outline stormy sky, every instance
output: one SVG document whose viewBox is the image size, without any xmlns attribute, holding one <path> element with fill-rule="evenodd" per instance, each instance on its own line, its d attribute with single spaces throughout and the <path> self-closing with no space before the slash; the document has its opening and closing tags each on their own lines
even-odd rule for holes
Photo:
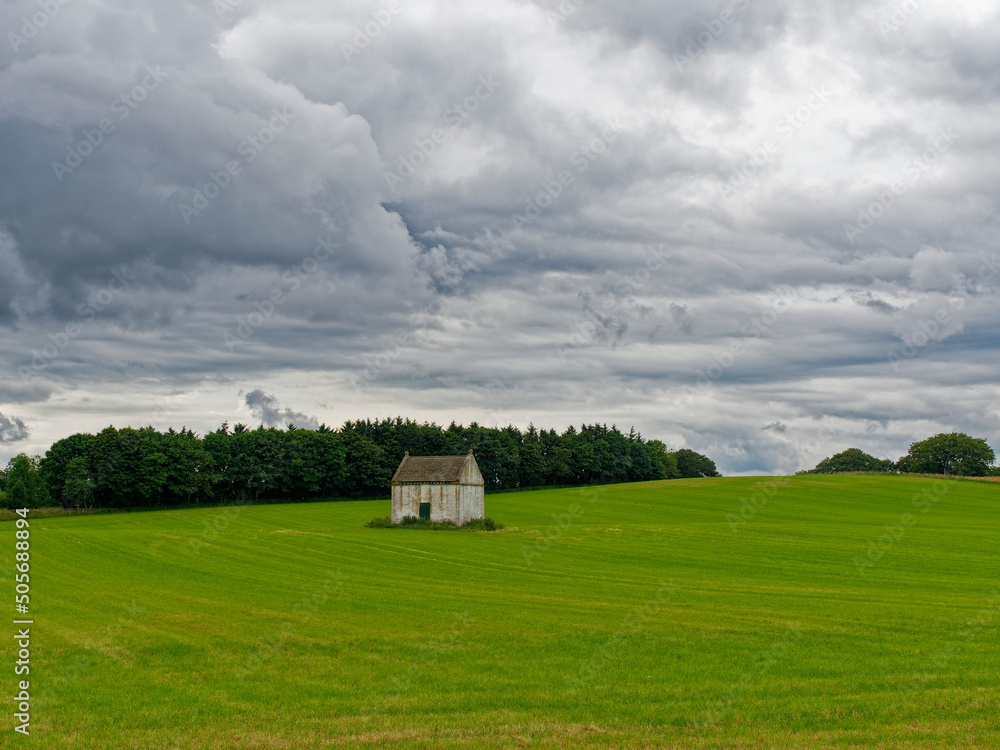
<svg viewBox="0 0 1000 750">
<path fill-rule="evenodd" d="M 710 455 L 725 474 L 791 473 L 850 446 L 895 459 L 914 441 L 942 431 L 966 431 L 1000 448 L 997 207 L 1000 187 L 1000 22 L 994 1 L 953 2 L 549 0 L 339 2 L 226 0 L 10 0 L 0 11 L 0 456 L 42 452 L 60 436 L 117 425 L 215 429 L 222 421 L 307 426 L 398 414 L 429 421 L 555 427 L 602 421 Z"/>
</svg>

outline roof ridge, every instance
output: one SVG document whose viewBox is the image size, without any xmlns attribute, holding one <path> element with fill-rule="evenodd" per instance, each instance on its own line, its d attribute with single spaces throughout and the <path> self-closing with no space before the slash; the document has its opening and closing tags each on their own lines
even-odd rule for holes
<svg viewBox="0 0 1000 750">
<path fill-rule="evenodd" d="M 466 455 L 443 455 L 411 456 L 407 451 L 392 478 L 392 483 L 411 482 L 440 482 L 457 483 L 460 479 L 466 464 L 470 458 L 474 460 L 474 455 L 471 450 Z"/>
</svg>

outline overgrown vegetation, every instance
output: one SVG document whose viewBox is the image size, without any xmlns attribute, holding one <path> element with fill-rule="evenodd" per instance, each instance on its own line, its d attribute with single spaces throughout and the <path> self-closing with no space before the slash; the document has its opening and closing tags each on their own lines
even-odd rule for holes
<svg viewBox="0 0 1000 750">
<path fill-rule="evenodd" d="M 442 530 L 485 531 L 496 531 L 501 529 L 505 526 L 489 517 L 478 519 L 472 519 L 460 525 L 450 521 L 432 521 L 428 519 L 409 516 L 404 517 L 399 523 L 393 524 L 389 516 L 373 519 L 364 524 L 366 528 L 396 528 Z"/>
<path fill-rule="evenodd" d="M 195 503 L 247 503 L 313 499 L 386 497 L 392 475 L 407 450 L 413 455 L 462 455 L 473 449 L 489 493 L 533 487 L 586 485 L 718 475 L 713 461 L 691 450 L 670 451 L 661 441 L 643 439 L 639 433 L 595 424 L 569 428 L 561 434 L 553 430 L 483 427 L 475 423 L 466 427 L 453 423 L 446 428 L 399 418 L 347 422 L 338 431 L 323 425 L 318 430 L 265 428 L 226 424 L 201 438 L 189 429 L 161 431 L 151 428 L 107 428 L 96 434 L 77 433 L 54 443 L 43 457 L 16 456 L 0 480 L 0 506 L 10 507 L 121 508 L 156 507 Z"/>
</svg>

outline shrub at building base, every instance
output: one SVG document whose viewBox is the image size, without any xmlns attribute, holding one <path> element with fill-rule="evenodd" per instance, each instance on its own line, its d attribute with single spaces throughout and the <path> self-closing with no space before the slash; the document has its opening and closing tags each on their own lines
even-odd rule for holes
<svg viewBox="0 0 1000 750">
<path fill-rule="evenodd" d="M 491 518 L 472 519 L 460 525 L 450 521 L 431 521 L 427 519 L 408 516 L 402 519 L 399 524 L 393 524 L 390 517 L 386 517 L 373 519 L 365 524 L 365 528 L 398 528 L 465 531 L 496 531 L 505 527 Z"/>
</svg>

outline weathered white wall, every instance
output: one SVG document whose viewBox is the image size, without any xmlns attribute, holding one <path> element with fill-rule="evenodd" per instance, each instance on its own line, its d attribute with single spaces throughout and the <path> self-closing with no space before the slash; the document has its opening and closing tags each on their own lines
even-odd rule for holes
<svg viewBox="0 0 1000 750">
<path fill-rule="evenodd" d="M 405 516 L 419 517 L 419 505 L 429 501 L 432 521 L 450 520 L 460 524 L 472 519 L 484 517 L 483 485 L 425 484 L 394 485 L 391 489 L 391 521 L 398 524 Z"/>
<path fill-rule="evenodd" d="M 409 489 L 410 485 L 393 485 L 391 488 L 391 521 L 398 524 L 402 518 L 409 515 L 416 517 L 419 515 L 419 505 L 413 505 L 413 501 L 416 496 L 411 492 L 405 492 Z"/>
<path fill-rule="evenodd" d="M 483 485 L 458 485 L 459 495 L 459 510 L 457 523 L 461 524 L 467 521 L 484 517 L 484 489 Z"/>
<path fill-rule="evenodd" d="M 475 461 L 473 460 L 465 463 L 459 476 L 459 485 L 484 485 L 484 479 Z"/>
</svg>

